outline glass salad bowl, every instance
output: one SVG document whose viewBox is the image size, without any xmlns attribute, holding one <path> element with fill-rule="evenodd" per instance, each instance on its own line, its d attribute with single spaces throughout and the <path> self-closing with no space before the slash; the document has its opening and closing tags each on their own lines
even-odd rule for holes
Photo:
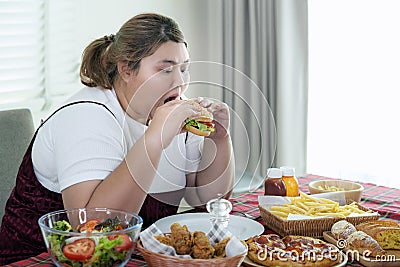
<svg viewBox="0 0 400 267">
<path fill-rule="evenodd" d="M 56 211 L 46 214 L 39 218 L 38 222 L 40 226 L 46 246 L 53 262 L 58 266 L 70 266 L 74 267 L 89 266 L 96 266 L 109 267 L 124 266 L 129 260 L 136 247 L 136 243 L 142 226 L 142 218 L 136 214 L 120 210 L 105 208 L 81 208 Z"/>
</svg>

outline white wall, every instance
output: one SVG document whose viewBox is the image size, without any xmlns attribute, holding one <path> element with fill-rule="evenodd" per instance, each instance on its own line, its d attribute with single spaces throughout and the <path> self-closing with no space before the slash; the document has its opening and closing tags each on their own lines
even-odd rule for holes
<svg viewBox="0 0 400 267">
<path fill-rule="evenodd" d="M 208 57 L 207 44 L 207 38 L 204 38 L 207 33 L 208 29 L 207 9 L 209 1 L 187 0 L 153 0 L 149 1 L 137 0 L 120 0 L 110 1 L 88 0 L 81 0 L 81 7 L 78 13 L 78 24 L 79 29 L 77 41 L 79 42 L 82 51 L 92 40 L 105 35 L 115 34 L 123 23 L 132 17 L 140 13 L 147 12 L 153 12 L 162 14 L 171 17 L 177 21 L 181 28 L 189 45 L 192 60 L 203 60 Z"/>
</svg>

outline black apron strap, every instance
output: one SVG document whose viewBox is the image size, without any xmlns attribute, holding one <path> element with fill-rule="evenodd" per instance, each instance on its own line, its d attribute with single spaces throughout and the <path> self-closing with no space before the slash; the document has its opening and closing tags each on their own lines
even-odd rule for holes
<svg viewBox="0 0 400 267">
<path fill-rule="evenodd" d="M 75 101 L 77 102 L 72 102 L 65 105 L 59 108 L 50 115 L 46 120 L 42 120 L 40 125 L 39 128 L 54 115 L 59 111 L 64 108 L 77 104 L 83 103 L 87 103 L 96 104 L 102 106 L 106 109 L 115 117 L 115 116 L 112 112 L 107 106 L 102 103 L 94 101 Z"/>
</svg>

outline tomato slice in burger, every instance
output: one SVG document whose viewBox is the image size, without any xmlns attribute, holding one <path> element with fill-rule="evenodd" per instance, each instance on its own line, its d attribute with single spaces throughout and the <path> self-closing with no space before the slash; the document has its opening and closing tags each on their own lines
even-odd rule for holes
<svg viewBox="0 0 400 267">
<path fill-rule="evenodd" d="M 133 243 L 130 237 L 126 234 L 119 234 L 121 235 L 116 235 L 108 236 L 109 241 L 110 240 L 114 240 L 120 237 L 122 241 L 121 244 L 115 246 L 114 249 L 118 252 L 120 252 L 128 250 L 132 248 L 133 247 Z"/>
<path fill-rule="evenodd" d="M 100 220 L 98 219 L 94 219 L 87 221 L 88 222 L 82 224 L 78 226 L 78 230 L 81 232 L 85 231 L 92 232 L 94 229 L 96 225 L 100 223 Z"/>
<path fill-rule="evenodd" d="M 91 258 L 94 253 L 95 249 L 95 243 L 92 239 L 88 238 L 80 238 L 82 239 L 78 239 L 71 243 L 64 246 L 62 250 L 65 257 L 71 260 L 84 261 L 85 261 Z"/>
<path fill-rule="evenodd" d="M 212 122 L 201 122 L 204 124 L 209 127 L 214 128 L 215 124 Z"/>
</svg>

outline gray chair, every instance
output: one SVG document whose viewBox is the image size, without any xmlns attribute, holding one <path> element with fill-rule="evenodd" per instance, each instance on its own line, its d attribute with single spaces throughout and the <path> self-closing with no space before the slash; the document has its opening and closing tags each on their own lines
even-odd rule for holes
<svg viewBox="0 0 400 267">
<path fill-rule="evenodd" d="M 34 133 L 34 125 L 31 111 L 28 109 L 16 109 L 12 110 L 0 110 L 0 223 L 4 213 L 5 204 L 14 186 L 17 173 L 24 154 Z"/>
</svg>

